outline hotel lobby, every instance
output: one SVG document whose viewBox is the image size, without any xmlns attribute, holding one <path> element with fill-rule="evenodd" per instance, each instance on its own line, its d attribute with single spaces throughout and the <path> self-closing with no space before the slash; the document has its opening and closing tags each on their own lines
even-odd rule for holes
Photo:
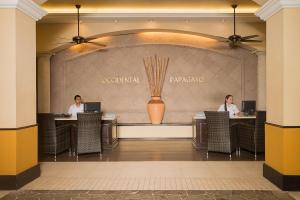
<svg viewBox="0 0 300 200">
<path fill-rule="evenodd" d="M 262 199 L 287 200 L 300 199 L 300 88 L 299 69 L 300 63 L 300 0 L 294 0 L 120 0 L 0 0 L 1 60 L 0 73 L 1 110 L 0 115 L 0 199 L 218 199 L 230 200 L 237 199 L 257 200 Z"/>
</svg>

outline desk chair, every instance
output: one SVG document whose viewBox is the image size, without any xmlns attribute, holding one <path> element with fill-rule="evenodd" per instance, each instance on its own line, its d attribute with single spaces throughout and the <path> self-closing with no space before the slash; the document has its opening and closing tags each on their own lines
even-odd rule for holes
<svg viewBox="0 0 300 200">
<path fill-rule="evenodd" d="M 239 146 L 243 149 L 247 150 L 251 152 L 254 152 L 255 157 L 255 161 L 257 157 L 257 153 L 266 151 L 265 150 L 265 129 L 266 115 L 266 111 L 257 111 L 256 114 L 256 118 L 254 127 L 248 124 L 240 124 L 239 127 L 239 133 L 240 131 L 239 138 Z"/>
<path fill-rule="evenodd" d="M 77 129 L 76 154 L 76 158 L 78 161 L 78 156 L 79 154 L 90 153 L 94 153 L 99 152 L 100 154 L 100 159 L 102 156 L 101 135 L 101 113 L 77 113 Z"/>
<path fill-rule="evenodd" d="M 207 119 L 208 131 L 208 144 L 207 159 L 208 157 L 208 153 L 209 151 L 216 152 L 228 153 L 231 161 L 231 156 L 232 152 L 236 150 L 236 139 L 235 132 L 231 130 L 229 123 L 229 112 L 207 111 L 205 111 L 206 121 Z"/>
<path fill-rule="evenodd" d="M 37 117 L 38 127 L 39 152 L 45 154 L 54 154 L 54 159 L 56 162 L 56 158 L 57 154 L 61 153 L 69 149 L 70 151 L 70 142 L 71 126 L 69 125 L 64 125 L 56 126 L 55 121 L 55 117 L 53 113 L 39 113 Z"/>
</svg>

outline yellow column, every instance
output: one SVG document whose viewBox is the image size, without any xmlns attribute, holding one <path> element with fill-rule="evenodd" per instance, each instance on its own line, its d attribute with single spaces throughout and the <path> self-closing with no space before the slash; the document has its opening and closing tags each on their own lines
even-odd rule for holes
<svg viewBox="0 0 300 200">
<path fill-rule="evenodd" d="M 0 93 L 1 95 L 0 102 L 0 189 L 16 189 L 39 176 L 39 168 L 37 156 L 37 136 L 36 113 L 36 22 L 37 18 L 45 14 L 36 4 L 30 1 L 18 0 L 20 1 L 0 1 L 0 28 L 1 32 L 0 43 L 0 58 L 1 62 L 0 67 Z"/>
<path fill-rule="evenodd" d="M 267 28 L 266 68 L 266 87 L 267 93 L 266 97 L 267 115 L 267 123 L 265 129 L 266 151 L 264 169 L 263 173 L 265 177 L 284 190 L 300 190 L 300 97 L 300 29 L 300 0 L 289 1 L 273 0 L 266 3 L 257 13 L 262 19 L 266 20 Z"/>
</svg>

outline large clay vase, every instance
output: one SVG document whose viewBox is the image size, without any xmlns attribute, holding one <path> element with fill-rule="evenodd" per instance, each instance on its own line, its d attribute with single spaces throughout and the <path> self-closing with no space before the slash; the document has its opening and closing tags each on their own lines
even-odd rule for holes
<svg viewBox="0 0 300 200">
<path fill-rule="evenodd" d="M 162 101 L 160 96 L 153 96 L 149 102 L 148 103 L 147 107 L 149 116 L 152 124 L 161 124 L 161 123 L 163 119 L 165 109 L 165 105 L 163 101 Z"/>
</svg>

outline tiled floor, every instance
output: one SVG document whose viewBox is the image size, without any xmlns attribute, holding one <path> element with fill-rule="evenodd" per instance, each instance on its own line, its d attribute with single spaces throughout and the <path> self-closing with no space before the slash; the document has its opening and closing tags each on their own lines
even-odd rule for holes
<svg viewBox="0 0 300 200">
<path fill-rule="evenodd" d="M 33 200 L 47 199 L 56 200 L 66 199 L 75 200 L 89 200 L 93 199 L 106 200 L 118 199 L 123 200 L 123 199 L 142 200 L 181 200 L 293 200 L 287 193 L 279 191 L 215 191 L 209 190 L 211 191 L 100 191 L 96 190 L 88 191 L 64 191 L 51 191 L 45 190 L 41 191 L 29 190 L 12 193 L 2 199 L 3 200 L 26 200 L 24 199 Z"/>
<path fill-rule="evenodd" d="M 23 189 L 38 190 L 279 190 L 262 176 L 262 162 L 244 161 L 232 162 L 234 161 L 209 161 L 205 162 L 197 161 L 180 162 L 176 161 L 171 162 L 167 161 L 163 162 L 159 161 L 145 162 L 55 162 L 51 162 L 41 163 L 41 167 L 42 173 L 41 177 L 25 186 Z"/>
</svg>

